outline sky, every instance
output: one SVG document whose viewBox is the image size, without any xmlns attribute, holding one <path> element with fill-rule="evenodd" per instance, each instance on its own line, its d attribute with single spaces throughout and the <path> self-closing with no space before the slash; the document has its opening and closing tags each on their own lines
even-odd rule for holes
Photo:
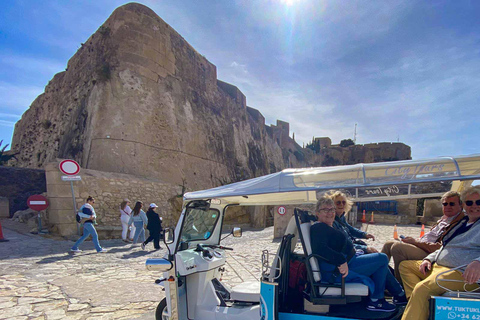
<svg viewBox="0 0 480 320">
<path fill-rule="evenodd" d="M 265 117 L 267 125 L 276 124 L 277 119 L 290 122 L 290 133 L 300 145 L 310 142 L 313 137 L 330 137 L 336 145 L 343 139 L 353 139 L 356 124 L 356 143 L 361 144 L 379 142 L 402 142 L 411 146 L 413 159 L 463 155 L 480 153 L 480 126 L 476 116 L 480 109 L 480 1 L 414 1 L 410 0 L 334 1 L 310 0 L 203 0 L 152 0 L 139 1 L 152 9 L 200 53 L 216 66 L 218 79 L 237 86 L 246 96 L 248 106 L 258 109 Z M 91 34 L 95 32 L 117 7 L 128 2 L 112 0 L 79 1 L 49 0 L 35 1 L 11 0 L 2 2 L 0 16 L 0 141 L 10 144 L 15 124 L 56 73 L 65 70 L 68 61 Z"/>
</svg>

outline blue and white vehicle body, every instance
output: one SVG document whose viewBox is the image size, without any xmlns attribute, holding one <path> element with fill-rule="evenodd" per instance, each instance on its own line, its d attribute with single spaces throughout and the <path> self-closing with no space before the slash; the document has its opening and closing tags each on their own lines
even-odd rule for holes
<svg viewBox="0 0 480 320">
<path fill-rule="evenodd" d="M 232 250 L 221 245 L 222 228 L 225 215 L 230 207 L 238 206 L 290 205 L 299 206 L 316 203 L 318 196 L 331 189 L 341 189 L 350 193 L 355 201 L 371 201 L 392 199 L 391 193 L 382 190 L 395 190 L 395 199 L 410 199 L 442 196 L 441 193 L 424 193 L 430 188 L 420 188 L 422 184 L 442 181 L 451 183 L 451 190 L 462 190 L 480 177 L 480 154 L 471 156 L 449 157 L 412 161 L 403 161 L 318 168 L 290 169 L 264 176 L 224 186 L 185 194 L 183 209 L 175 230 L 167 228 L 165 238 L 169 253 L 164 259 L 149 259 L 146 263 L 149 270 L 163 271 L 163 277 L 157 281 L 165 285 L 166 299 L 161 301 L 157 309 L 157 319 L 186 320 L 239 319 L 243 320 L 372 319 L 400 319 L 402 311 L 370 317 L 355 309 L 361 299 L 368 294 L 368 290 L 357 284 L 342 284 L 330 287 L 323 286 L 315 276 L 314 258 L 309 250 L 309 229 L 302 220 L 300 209 L 290 220 L 279 248 L 275 253 L 264 252 L 260 258 L 263 270 L 259 282 L 247 283 L 231 288 L 220 281 L 226 262 L 226 250 Z M 460 293 L 453 293 L 454 296 L 431 297 L 431 319 L 480 319 L 480 299 L 472 293 L 467 297 Z M 310 292 L 299 293 L 299 306 L 291 306 L 291 296 L 288 290 L 288 267 L 291 259 L 304 259 L 309 270 Z M 241 236 L 241 230 L 234 228 L 233 236 Z"/>
</svg>

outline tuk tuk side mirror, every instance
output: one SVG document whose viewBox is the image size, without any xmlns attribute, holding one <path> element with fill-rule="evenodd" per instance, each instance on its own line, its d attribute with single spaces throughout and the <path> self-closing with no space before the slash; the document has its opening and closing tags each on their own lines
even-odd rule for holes
<svg viewBox="0 0 480 320">
<path fill-rule="evenodd" d="M 164 242 L 165 244 L 169 244 L 173 243 L 175 238 L 174 233 L 174 229 L 170 228 L 166 228 L 165 230 L 164 228 Z"/>
<path fill-rule="evenodd" d="M 233 237 L 242 237 L 242 229 L 239 227 L 234 227 L 232 231 Z"/>
<path fill-rule="evenodd" d="M 173 264 L 169 261 L 165 259 L 161 258 L 155 258 L 151 259 L 147 259 L 146 264 L 146 266 L 147 270 L 154 271 L 158 271 L 165 272 L 170 270 L 173 268 Z"/>
</svg>

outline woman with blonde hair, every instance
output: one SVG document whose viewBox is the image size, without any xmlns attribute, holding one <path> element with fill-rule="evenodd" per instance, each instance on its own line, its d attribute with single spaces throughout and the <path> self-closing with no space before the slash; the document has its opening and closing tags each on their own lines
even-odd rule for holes
<svg viewBox="0 0 480 320">
<path fill-rule="evenodd" d="M 120 216 L 122 227 L 122 239 L 124 242 L 128 242 L 127 237 L 128 229 L 130 228 L 130 235 L 129 240 L 132 241 L 135 233 L 135 228 L 133 224 L 131 227 L 128 226 L 128 224 L 132 210 L 129 205 L 130 203 L 129 199 L 126 198 L 121 204 L 120 207 Z"/>
<path fill-rule="evenodd" d="M 375 240 L 374 235 L 367 233 L 356 228 L 350 225 L 346 220 L 346 216 L 351 209 L 353 205 L 353 201 L 342 191 L 337 190 L 335 191 L 331 191 L 326 195 L 331 199 L 332 199 L 335 205 L 335 221 L 333 227 L 338 230 L 343 232 L 353 243 L 356 250 L 365 253 L 375 253 L 379 251 L 374 248 L 368 245 L 364 242 L 357 239 L 371 239 Z"/>
</svg>

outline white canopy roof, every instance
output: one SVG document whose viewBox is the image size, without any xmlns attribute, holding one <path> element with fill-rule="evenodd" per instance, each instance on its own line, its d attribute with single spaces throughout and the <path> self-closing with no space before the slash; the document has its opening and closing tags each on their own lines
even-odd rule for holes
<svg viewBox="0 0 480 320">
<path fill-rule="evenodd" d="M 205 199 L 221 199 L 225 202 L 252 205 L 311 203 L 316 202 L 316 193 L 333 189 L 345 189 L 352 190 L 352 196 L 358 200 L 362 199 L 362 194 L 372 194 L 368 189 L 376 188 L 382 192 L 381 187 L 390 187 L 393 191 L 401 189 L 397 186 L 411 185 L 426 182 L 475 180 L 480 178 L 480 154 L 475 155 L 452 157 L 443 157 L 431 159 L 387 162 L 366 164 L 359 164 L 342 166 L 295 169 L 288 169 L 272 174 L 211 189 L 187 193 L 183 196 L 185 201 Z M 403 197 L 415 197 L 408 186 L 408 194 Z M 370 201 L 372 197 L 366 197 Z"/>
</svg>

